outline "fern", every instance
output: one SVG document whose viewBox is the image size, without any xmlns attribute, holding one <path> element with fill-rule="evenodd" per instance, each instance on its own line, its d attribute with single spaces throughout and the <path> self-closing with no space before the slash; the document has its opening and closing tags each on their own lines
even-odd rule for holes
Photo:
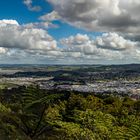
<svg viewBox="0 0 140 140">
<path fill-rule="evenodd" d="M 125 136 L 125 139 L 128 140 L 140 140 L 140 123 L 136 123 L 138 124 L 131 125 L 133 126 L 130 128 Z"/>
</svg>

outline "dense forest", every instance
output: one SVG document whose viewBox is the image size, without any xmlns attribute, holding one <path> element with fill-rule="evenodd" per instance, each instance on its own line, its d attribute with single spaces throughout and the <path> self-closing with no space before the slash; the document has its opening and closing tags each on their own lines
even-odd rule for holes
<svg viewBox="0 0 140 140">
<path fill-rule="evenodd" d="M 104 97 L 98 97 L 92 94 L 85 93 L 74 93 L 63 91 L 49 91 L 43 90 L 38 87 L 34 86 L 27 87 L 20 87 L 12 90 L 4 89 L 0 91 L 0 140 L 140 140 L 140 101 L 135 101 L 127 97 L 123 98 L 110 96 Z"/>
</svg>

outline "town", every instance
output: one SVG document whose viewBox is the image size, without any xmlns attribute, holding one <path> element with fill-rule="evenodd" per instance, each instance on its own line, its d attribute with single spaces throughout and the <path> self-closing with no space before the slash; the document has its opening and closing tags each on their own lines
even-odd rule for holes
<svg viewBox="0 0 140 140">
<path fill-rule="evenodd" d="M 84 67 L 78 66 L 41 66 L 43 67 L 38 66 L 38 69 L 35 69 L 34 66 L 24 66 L 20 67 L 15 66 L 14 71 L 13 69 L 10 71 L 11 68 L 2 67 L 1 69 L 8 69 L 5 71 L 1 70 L 0 87 L 1 88 L 5 88 L 7 87 L 9 89 L 14 88 L 19 86 L 38 85 L 41 89 L 52 90 L 76 91 L 81 92 L 88 93 L 88 92 L 99 95 L 108 95 L 123 96 L 128 96 L 136 100 L 140 99 L 140 72 L 138 68 L 140 65 L 125 65 L 117 66 L 119 65 L 113 66 L 94 66 L 91 65 L 87 66 L 82 66 Z"/>
</svg>

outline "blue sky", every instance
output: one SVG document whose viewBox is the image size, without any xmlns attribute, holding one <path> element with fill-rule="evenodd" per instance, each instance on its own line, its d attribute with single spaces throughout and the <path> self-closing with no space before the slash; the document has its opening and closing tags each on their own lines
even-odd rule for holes
<svg viewBox="0 0 140 140">
<path fill-rule="evenodd" d="M 136 0 L 132 1 L 118 0 L 104 0 L 100 1 L 92 0 L 72 0 L 74 1 L 66 0 L 5 0 L 0 3 L 0 63 L 27 63 L 72 64 L 95 64 L 99 63 L 101 64 L 140 63 L 140 37 L 139 33 L 140 29 L 140 22 L 139 9 L 140 3 Z"/>
<path fill-rule="evenodd" d="M 0 6 L 0 18 L 3 19 L 14 19 L 18 21 L 19 23 L 24 24 L 22 23 L 26 24 L 24 23 L 34 22 L 38 20 L 38 17 L 46 13 L 47 12 L 48 12 L 52 11 L 52 7 L 48 3 L 43 0 L 35 0 L 34 4 L 37 5 L 35 4 L 41 5 L 41 6 L 43 10 L 39 12 L 35 12 L 27 10 L 27 7 L 24 5 L 22 0 L 2 0 Z"/>
<path fill-rule="evenodd" d="M 0 7 L 0 19 L 12 19 L 17 20 L 20 24 L 24 24 L 34 22 L 38 22 L 39 20 L 38 18 L 43 15 L 45 14 L 53 11 L 53 7 L 47 2 L 43 0 L 34 0 L 33 6 L 34 5 L 40 5 L 42 8 L 42 10 L 38 12 L 36 12 L 28 10 L 26 6 L 24 5 L 22 0 L 4 0 L 6 1 L 2 1 Z M 100 33 L 96 32 L 97 33 L 92 32 L 88 32 L 82 29 L 76 28 L 65 23 L 60 21 L 54 21 L 55 24 L 59 26 L 59 28 L 54 29 L 52 28 L 48 29 L 49 34 L 56 38 L 57 40 L 63 37 L 67 37 L 71 35 L 76 35 L 77 33 L 93 35 L 100 35 Z"/>
</svg>

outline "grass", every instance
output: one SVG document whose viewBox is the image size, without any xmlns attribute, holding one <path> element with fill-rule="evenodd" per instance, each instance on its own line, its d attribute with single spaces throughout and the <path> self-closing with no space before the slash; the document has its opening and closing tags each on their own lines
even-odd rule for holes
<svg viewBox="0 0 140 140">
<path fill-rule="evenodd" d="M 0 89 L 2 89 L 15 86 L 15 84 L 9 83 L 0 83 Z"/>
</svg>

